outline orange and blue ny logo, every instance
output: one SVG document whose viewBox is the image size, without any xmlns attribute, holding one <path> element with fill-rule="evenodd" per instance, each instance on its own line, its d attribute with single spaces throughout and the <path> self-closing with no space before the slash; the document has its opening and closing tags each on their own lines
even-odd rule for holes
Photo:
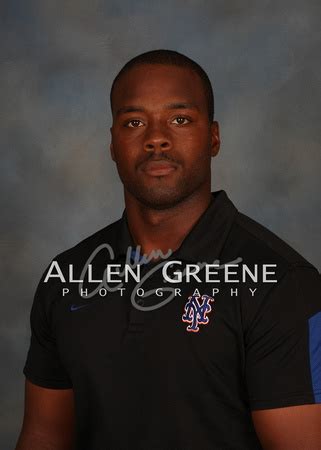
<svg viewBox="0 0 321 450">
<path fill-rule="evenodd" d="M 182 317 L 182 321 L 191 324 L 187 326 L 186 330 L 190 332 L 199 332 L 199 324 L 208 324 L 209 320 L 207 315 L 212 309 L 210 302 L 214 302 L 214 298 L 207 295 L 193 295 L 188 298 L 188 302 L 184 305 L 184 313 Z"/>
</svg>

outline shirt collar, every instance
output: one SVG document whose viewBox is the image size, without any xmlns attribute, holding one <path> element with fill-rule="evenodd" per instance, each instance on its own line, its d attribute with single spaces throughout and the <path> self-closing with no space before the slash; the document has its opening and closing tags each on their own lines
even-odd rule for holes
<svg viewBox="0 0 321 450">
<path fill-rule="evenodd" d="M 186 236 L 181 245 L 168 259 L 197 263 L 212 263 L 216 260 L 219 260 L 220 255 L 236 215 L 238 211 L 227 195 L 224 190 L 212 192 L 212 200 L 208 207 L 201 216 L 188 235 Z M 116 257 L 126 256 L 129 247 L 136 248 L 136 245 L 129 231 L 127 221 L 126 210 L 124 210 L 117 232 L 116 245 L 115 251 Z"/>
</svg>

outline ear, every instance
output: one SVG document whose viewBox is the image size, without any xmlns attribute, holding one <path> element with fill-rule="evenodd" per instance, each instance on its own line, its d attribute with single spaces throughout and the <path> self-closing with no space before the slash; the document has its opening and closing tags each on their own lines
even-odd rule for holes
<svg viewBox="0 0 321 450">
<path fill-rule="evenodd" d="M 219 125 L 217 121 L 213 121 L 211 125 L 211 156 L 214 157 L 218 154 L 220 147 L 220 140 Z"/>
<path fill-rule="evenodd" d="M 110 147 L 110 152 L 112 160 L 115 161 L 115 156 L 113 148 L 113 144 L 111 142 Z"/>
<path fill-rule="evenodd" d="M 111 157 L 114 162 L 115 160 L 115 155 L 113 146 L 112 137 L 112 128 L 110 128 L 111 136 L 110 151 Z"/>
</svg>

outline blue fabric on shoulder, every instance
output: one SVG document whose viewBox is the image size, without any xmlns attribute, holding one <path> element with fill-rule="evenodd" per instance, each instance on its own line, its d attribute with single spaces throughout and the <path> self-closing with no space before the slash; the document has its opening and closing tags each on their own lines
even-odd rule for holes
<svg viewBox="0 0 321 450">
<path fill-rule="evenodd" d="M 315 403 L 321 403 L 321 311 L 309 318 L 309 343 L 310 363 L 312 382 L 313 391 L 315 400 Z"/>
</svg>

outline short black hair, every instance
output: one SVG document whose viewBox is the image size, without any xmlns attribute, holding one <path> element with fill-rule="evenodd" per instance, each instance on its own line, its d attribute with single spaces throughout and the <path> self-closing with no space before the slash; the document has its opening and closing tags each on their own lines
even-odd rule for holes
<svg viewBox="0 0 321 450">
<path fill-rule="evenodd" d="M 133 58 L 126 63 L 119 72 L 113 81 L 110 93 L 110 100 L 111 108 L 113 107 L 113 103 L 112 99 L 115 86 L 118 80 L 131 69 L 136 66 L 146 64 L 154 64 L 169 65 L 188 68 L 196 73 L 201 78 L 206 96 L 208 108 L 208 116 L 211 123 L 214 118 L 214 96 L 212 86 L 208 76 L 202 67 L 197 63 L 188 57 L 176 51 L 163 49 L 157 49 L 159 50 L 154 50 L 143 53 Z"/>
</svg>

